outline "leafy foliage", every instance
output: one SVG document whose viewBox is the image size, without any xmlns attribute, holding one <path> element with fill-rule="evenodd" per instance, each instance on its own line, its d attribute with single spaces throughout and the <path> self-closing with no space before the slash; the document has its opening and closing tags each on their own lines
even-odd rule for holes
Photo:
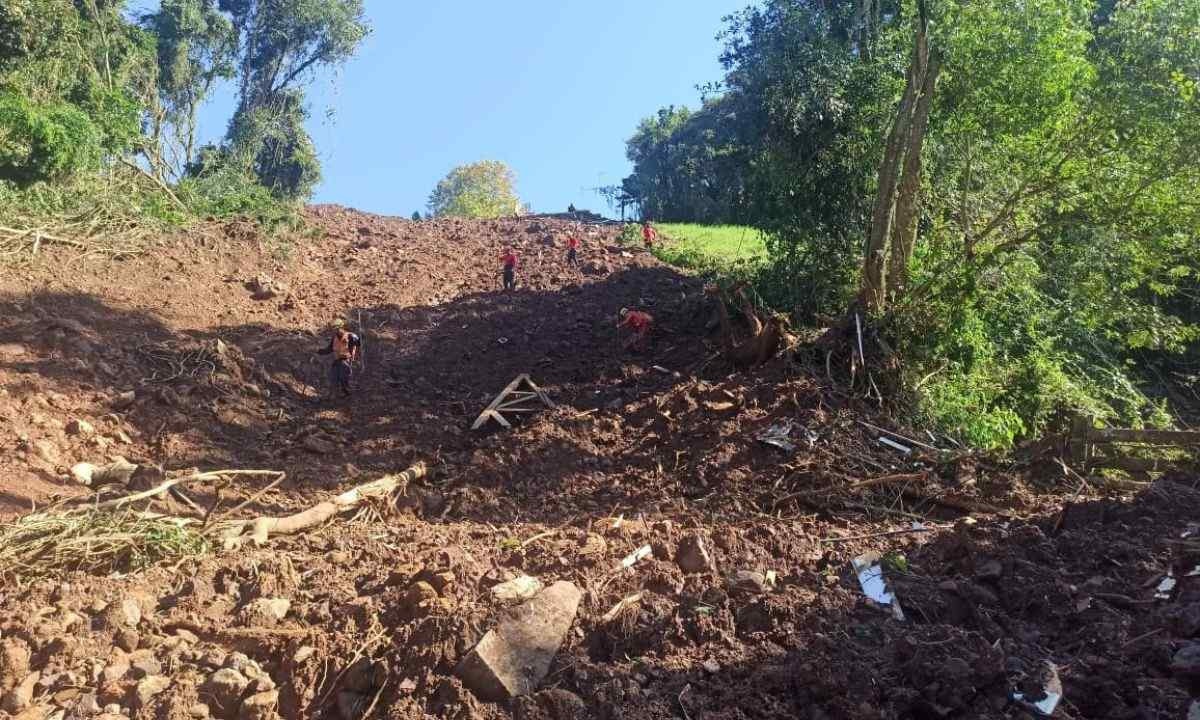
<svg viewBox="0 0 1200 720">
<path fill-rule="evenodd" d="M 515 190 L 515 176 L 509 167 L 500 161 L 480 161 L 455 168 L 437 184 L 428 201 L 429 210 L 436 217 L 492 218 L 521 211 L 521 204 Z"/>
<path fill-rule="evenodd" d="M 1003 446 L 1081 411 L 1105 422 L 1160 424 L 1170 421 L 1154 395 L 1170 390 L 1145 370 L 1194 349 L 1200 334 L 1200 211 L 1192 196 L 1200 178 L 1200 0 L 1033 0 L 1017 5 L 1001 0 L 927 0 L 930 51 L 939 67 L 915 188 L 917 238 L 910 261 L 888 268 L 889 299 L 878 321 L 890 346 L 901 354 L 916 413 L 983 446 Z M 808 319 L 841 314 L 855 295 L 885 141 L 893 124 L 913 49 L 917 2 L 769 0 L 729 19 L 721 95 L 706 99 L 718 126 L 702 134 L 693 114 L 669 108 L 643 124 L 629 143 L 635 170 L 622 187 L 649 211 L 705 222 L 737 215 L 766 232 L 771 264 L 759 275 L 760 291 L 770 302 Z M 697 200 L 696 188 L 731 209 L 714 212 Z M 697 162 L 720 156 L 728 165 Z"/>
</svg>

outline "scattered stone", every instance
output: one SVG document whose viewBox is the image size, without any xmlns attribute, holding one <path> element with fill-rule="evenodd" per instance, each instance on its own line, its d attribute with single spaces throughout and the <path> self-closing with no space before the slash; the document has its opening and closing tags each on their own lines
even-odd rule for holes
<svg viewBox="0 0 1200 720">
<path fill-rule="evenodd" d="M 81 437 L 86 439 L 92 437 L 95 433 L 95 427 L 88 422 L 79 418 L 75 418 L 68 422 L 65 429 L 68 434 Z"/>
<path fill-rule="evenodd" d="M 322 455 L 330 454 L 336 451 L 336 447 L 333 442 L 318 436 L 310 435 L 303 439 L 302 445 L 304 449 L 315 454 Z"/>
<path fill-rule="evenodd" d="M 740 570 L 727 577 L 726 581 L 729 592 L 737 594 L 762 594 L 768 592 L 768 587 L 765 576 L 761 573 L 744 570 Z"/>
<path fill-rule="evenodd" d="M 38 457 L 50 464 L 54 465 L 58 465 L 60 458 L 57 448 L 53 443 L 47 440 L 40 440 L 34 443 L 34 449 Z"/>
<path fill-rule="evenodd" d="M 136 392 L 132 390 L 118 393 L 112 401 L 112 408 L 119 410 L 123 410 L 127 409 L 133 405 L 136 399 Z"/>
<path fill-rule="evenodd" d="M 1191 705 L 1187 716 L 1187 720 L 1200 720 L 1200 700 L 1194 700 Z"/>
<path fill-rule="evenodd" d="M 1191 642 L 1184 646 L 1176 652 L 1171 662 L 1170 669 L 1177 676 L 1189 679 L 1200 679 L 1200 642 Z"/>
<path fill-rule="evenodd" d="M 197 720 L 205 720 L 210 717 L 210 711 L 208 705 L 201 703 L 195 703 L 188 708 L 187 711 L 188 716 Z"/>
<path fill-rule="evenodd" d="M 315 648 L 311 646 L 302 646 L 293 654 L 293 662 L 298 665 L 310 658 L 315 652 Z"/>
<path fill-rule="evenodd" d="M 721 668 L 720 664 L 714 660 L 708 658 L 702 665 L 703 669 L 708 673 L 714 675 L 718 674 L 720 672 Z"/>
<path fill-rule="evenodd" d="M 135 699 L 139 708 L 148 705 L 152 698 L 164 691 L 170 686 L 170 681 L 167 677 L 159 675 L 144 677 L 137 684 L 135 690 Z"/>
<path fill-rule="evenodd" d="M 976 568 L 976 577 L 981 580 L 996 580 L 1001 578 L 1003 573 L 1003 567 L 1000 561 L 994 559 L 985 562 Z"/>
<path fill-rule="evenodd" d="M 41 676 L 39 672 L 34 672 L 26 677 L 3 697 L 3 701 L 0 706 L 4 710 L 9 713 L 16 714 L 28 708 L 32 702 L 36 686 Z"/>
<path fill-rule="evenodd" d="M 496 600 L 505 603 L 514 603 L 527 600 L 535 596 L 543 587 L 541 581 L 535 577 L 524 575 L 499 584 L 492 588 L 491 593 Z"/>
<path fill-rule="evenodd" d="M 586 703 L 576 695 L 562 688 L 552 688 L 527 697 L 518 698 L 513 704 L 513 720 L 583 720 L 589 717 Z"/>
<path fill-rule="evenodd" d="M 71 706 L 67 716 L 69 718 L 89 718 L 100 713 L 101 709 L 96 693 L 92 692 L 87 692 L 79 695 Z"/>
<path fill-rule="evenodd" d="M 431 584 L 422 580 L 412 584 L 405 593 L 403 600 L 404 606 L 412 610 L 422 609 L 430 606 L 438 600 L 438 594 Z"/>
<path fill-rule="evenodd" d="M 20 357 L 28 353 L 24 345 L 13 343 L 0 344 L 0 357 L 11 358 Z"/>
<path fill-rule="evenodd" d="M 199 642 L 199 638 L 192 632 L 186 629 L 180 628 L 175 631 L 175 635 L 183 642 L 189 644 L 195 644 Z"/>
<path fill-rule="evenodd" d="M 102 673 L 103 679 L 107 682 L 115 682 L 120 680 L 128 674 L 131 668 L 129 661 L 123 657 L 115 660 L 105 667 Z"/>
<path fill-rule="evenodd" d="M 140 679 L 161 674 L 162 668 L 158 660 L 152 656 L 146 656 L 134 660 L 131 664 L 131 669 L 134 679 Z"/>
<path fill-rule="evenodd" d="M 278 703 L 279 693 L 275 689 L 257 693 L 248 697 L 243 702 L 238 716 L 250 720 L 268 720 L 276 716 L 275 709 Z"/>
<path fill-rule="evenodd" d="M 710 571 L 713 567 L 712 558 L 701 535 L 695 534 L 683 538 L 676 549 L 676 562 L 682 571 L 686 573 L 701 573 Z"/>
<path fill-rule="evenodd" d="M 48 705 L 38 705 L 32 706 L 17 714 L 12 716 L 11 720 L 46 720 L 54 710 L 52 706 Z M 127 720 L 122 715 L 119 720 Z"/>
<path fill-rule="evenodd" d="M 104 713 L 112 714 L 121 715 L 122 707 L 118 704 L 113 703 L 106 705 L 103 709 Z"/>
<path fill-rule="evenodd" d="M 130 628 L 123 628 L 117 632 L 114 638 L 114 644 L 121 649 L 127 652 L 133 652 L 137 650 L 140 638 L 138 632 Z"/>
<path fill-rule="evenodd" d="M 457 667 L 456 673 L 476 696 L 485 701 L 499 701 L 528 694 L 535 691 L 548 672 L 551 663 L 567 634 L 578 610 L 581 594 L 578 588 L 570 582 L 557 582 L 520 607 L 486 634 Z"/>
<path fill-rule="evenodd" d="M 285 618 L 290 610 L 291 606 L 291 600 L 284 598 L 258 598 L 245 606 L 242 612 L 243 617 L 249 625 L 255 626 L 272 627 Z"/>
<path fill-rule="evenodd" d="M 209 702 L 210 709 L 215 708 L 219 715 L 230 715 L 239 707 L 242 696 L 248 687 L 250 681 L 240 672 L 231 668 L 222 668 L 211 675 L 201 690 L 201 697 Z"/>
<path fill-rule="evenodd" d="M 31 653 L 29 645 L 18 638 L 8 638 L 0 641 L 0 692 L 9 690 L 16 686 L 29 674 Z"/>
<path fill-rule="evenodd" d="M 103 610 L 103 619 L 106 627 L 113 630 L 118 630 L 126 628 L 136 628 L 142 620 L 142 610 L 137 601 L 129 596 L 119 601 L 111 603 Z"/>
</svg>

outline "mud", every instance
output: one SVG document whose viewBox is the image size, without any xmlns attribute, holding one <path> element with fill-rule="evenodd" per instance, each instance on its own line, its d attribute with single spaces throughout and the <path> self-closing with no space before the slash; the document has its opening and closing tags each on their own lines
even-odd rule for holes
<svg viewBox="0 0 1200 720">
<path fill-rule="evenodd" d="M 73 574 L 0 587 L 0 697 L 29 682 L 33 692 L 10 702 L 69 716 L 405 718 L 1037 718 L 1013 693 L 1035 702 L 1051 662 L 1064 690 L 1055 718 L 1183 718 L 1197 691 L 1187 654 L 1200 640 L 1200 577 L 1195 577 L 1200 496 L 1194 476 L 1167 476 L 1137 493 L 1084 496 L 1060 514 L 1077 487 L 1042 467 L 1018 467 L 986 458 L 896 454 L 858 421 L 889 425 L 879 410 L 785 356 L 751 372 L 736 372 L 721 361 L 700 282 L 619 244 L 610 228 L 588 227 L 578 272 L 565 265 L 565 221 L 553 219 L 412 222 L 318 206 L 303 237 L 264 239 L 243 225 L 212 226 L 169 240 L 151 255 L 109 264 L 55 252 L 0 275 L 0 423 L 5 455 L 0 511 L 9 516 L 87 490 L 68 479 L 71 465 L 121 456 L 152 469 L 135 486 L 193 468 L 260 468 L 286 471 L 286 481 L 244 510 L 245 514 L 294 512 L 351 486 L 425 459 L 434 471 L 397 509 L 373 506 L 304 535 L 112 577 Z M 502 703 L 481 703 L 454 675 L 454 668 L 506 610 L 490 588 L 526 573 L 548 585 L 569 580 L 584 592 L 579 614 L 538 693 Z M 476 414 L 519 373 L 529 373 L 559 405 L 507 431 L 469 432 Z M 349 400 L 325 398 L 327 325 L 341 316 L 364 335 L 366 355 Z M 887 577 L 903 608 L 903 622 L 864 598 L 849 562 L 869 550 L 889 553 Z M 647 353 L 624 354 L 615 321 L 621 306 L 653 312 L 657 328 Z M 197 505 L 240 503 L 259 489 L 248 483 L 188 489 Z M 498 256 L 507 242 L 522 256 L 516 293 L 501 292 Z M 792 453 L 759 441 L 764 430 L 788 422 Z M 828 489 L 887 475 L 905 479 L 848 495 Z M 652 554 L 624 570 L 620 560 L 647 544 Z M 861 538 L 909 528 L 916 517 L 931 531 Z M 1168 571 L 1178 583 L 1164 599 L 1155 590 Z M 191 511 L 176 500 L 157 507 L 178 515 Z M 640 593 L 640 598 L 606 620 L 618 602 Z"/>
</svg>

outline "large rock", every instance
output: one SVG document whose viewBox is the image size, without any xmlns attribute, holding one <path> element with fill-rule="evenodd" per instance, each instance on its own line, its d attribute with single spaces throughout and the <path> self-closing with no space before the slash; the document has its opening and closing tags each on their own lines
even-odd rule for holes
<svg viewBox="0 0 1200 720">
<path fill-rule="evenodd" d="M 547 673 L 575 618 L 581 598 L 580 590 L 571 582 L 557 582 L 517 608 L 496 627 L 489 631 L 457 667 L 456 673 L 476 696 L 485 701 L 496 702 L 534 692 Z"/>
<path fill-rule="evenodd" d="M 237 670 L 230 668 L 223 668 L 213 673 L 201 689 L 200 699 L 208 704 L 214 715 L 221 717 L 233 717 L 240 705 L 242 696 L 249 686 L 250 680 Z"/>
<path fill-rule="evenodd" d="M 144 677 L 137 684 L 135 688 L 135 697 L 138 707 L 141 708 L 149 704 L 152 698 L 163 692 L 170 686 L 171 682 L 167 677 L 159 675 Z"/>
<path fill-rule="evenodd" d="M 278 704 L 279 694 L 277 690 L 270 690 L 251 695 L 244 700 L 239 716 L 251 720 L 269 720 L 277 716 L 275 710 Z"/>
<path fill-rule="evenodd" d="M 528 600 L 537 595 L 543 587 L 541 582 L 537 578 L 527 575 L 523 575 L 500 584 L 492 588 L 491 593 L 498 601 L 508 604 L 514 604 L 518 602 Z"/>
<path fill-rule="evenodd" d="M 690 535 L 681 541 L 676 551 L 676 561 L 681 570 L 686 573 L 699 573 L 706 572 L 712 569 L 712 560 L 702 536 L 698 535 Z"/>
<path fill-rule="evenodd" d="M 1171 663 L 1171 669 L 1174 674 L 1182 678 L 1194 680 L 1200 680 L 1200 642 L 1193 642 L 1184 646 L 1176 652 Z"/>
</svg>

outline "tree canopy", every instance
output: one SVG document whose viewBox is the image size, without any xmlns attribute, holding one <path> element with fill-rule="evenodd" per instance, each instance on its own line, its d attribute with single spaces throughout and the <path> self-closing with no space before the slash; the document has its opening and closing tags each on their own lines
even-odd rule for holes
<svg viewBox="0 0 1200 720">
<path fill-rule="evenodd" d="M 455 168 L 439 182 L 431 194 L 428 203 L 429 210 L 435 217 L 448 217 L 489 218 L 512 214 L 521 210 L 521 204 L 515 190 L 515 177 L 510 168 L 502 162 L 489 160 L 463 165 Z"/>
</svg>

